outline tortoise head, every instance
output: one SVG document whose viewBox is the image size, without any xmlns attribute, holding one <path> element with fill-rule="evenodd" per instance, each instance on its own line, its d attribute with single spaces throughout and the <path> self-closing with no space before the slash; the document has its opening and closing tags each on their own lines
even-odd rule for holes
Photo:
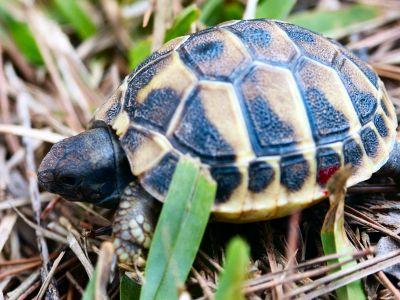
<svg viewBox="0 0 400 300">
<path fill-rule="evenodd" d="M 119 198 L 127 184 L 132 180 L 133 176 L 130 171 L 126 156 L 115 135 L 109 128 L 100 127 L 89 130 L 77 135 L 63 140 L 55 144 L 43 160 L 39 168 L 38 175 L 39 184 L 47 191 L 58 194 L 67 199 L 73 201 L 83 201 L 110 208 L 115 207 L 118 203 Z"/>
</svg>

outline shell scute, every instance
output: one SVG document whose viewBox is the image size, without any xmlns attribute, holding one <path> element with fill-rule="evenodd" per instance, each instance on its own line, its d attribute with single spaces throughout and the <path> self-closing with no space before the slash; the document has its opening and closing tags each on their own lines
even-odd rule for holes
<svg viewBox="0 0 400 300">
<path fill-rule="evenodd" d="M 277 25 L 284 30 L 291 40 L 292 40 L 305 56 L 313 59 L 330 66 L 336 57 L 339 53 L 338 51 L 329 40 L 311 31 L 306 29 L 289 23 L 277 22 Z"/>
<path fill-rule="evenodd" d="M 323 143 L 334 142 L 343 140 L 346 136 L 360 129 L 360 124 L 357 116 L 348 94 L 336 72 L 331 68 L 310 59 L 305 59 L 298 65 L 297 72 L 298 83 L 303 93 L 306 107 L 309 115 L 310 123 L 313 129 L 314 139 L 319 143 Z"/>
<path fill-rule="evenodd" d="M 283 68 L 261 64 L 256 64 L 240 81 L 239 85 L 243 104 L 243 113 L 245 117 L 255 151 L 258 156 L 269 155 L 275 155 L 307 147 L 311 147 L 313 143 L 309 125 L 302 120 L 305 113 L 304 105 L 301 100 L 301 96 L 298 91 L 294 79 L 289 70 Z M 293 113 L 288 115 L 288 110 Z M 283 85 L 286 89 L 281 89 Z"/>
<path fill-rule="evenodd" d="M 204 161 L 213 160 L 232 162 L 237 157 L 248 157 L 253 155 L 239 104 L 235 93 L 232 86 L 228 83 L 217 83 L 209 81 L 203 81 L 199 85 L 196 91 L 188 98 L 180 120 L 172 136 L 178 141 L 174 144 L 178 147 L 183 146 L 182 152 L 186 152 L 185 149 L 189 149 L 197 155 Z M 220 118 L 223 114 L 224 118 Z"/>
<path fill-rule="evenodd" d="M 281 183 L 287 190 L 292 191 L 297 191 L 301 190 L 308 177 L 310 176 L 310 167 L 308 161 L 301 155 L 297 155 L 293 156 L 284 157 L 281 161 Z"/>
<path fill-rule="evenodd" d="M 376 127 L 381 137 L 387 137 L 388 135 L 389 130 L 385 120 L 382 116 L 381 114 L 376 114 L 374 118 L 374 124 Z"/>
<path fill-rule="evenodd" d="M 275 174 L 274 168 L 267 162 L 263 161 L 253 161 L 249 163 L 248 171 L 249 177 L 248 187 L 249 191 L 255 193 L 259 193 L 265 190 L 272 182 L 274 180 Z"/>
<path fill-rule="evenodd" d="M 282 34 L 281 29 L 272 22 L 260 21 L 241 21 L 234 24 L 229 27 L 232 32 L 239 36 L 243 42 L 248 48 L 255 60 L 270 63 L 274 63 L 282 65 L 288 65 L 295 57 L 299 55 L 299 52 L 292 41 L 289 38 Z"/>
<path fill-rule="evenodd" d="M 322 147 L 317 150 L 316 158 L 317 160 L 317 181 L 320 186 L 325 186 L 329 180 L 332 175 L 342 166 L 341 161 L 340 154 L 334 149 L 330 147 Z"/>
<path fill-rule="evenodd" d="M 149 190 L 152 195 L 158 198 L 164 198 L 166 195 L 179 159 L 178 155 L 171 151 L 164 155 L 157 165 L 156 165 L 141 176 L 139 177 L 142 184 L 144 186 Z"/>
<path fill-rule="evenodd" d="M 234 192 L 241 184 L 243 179 L 241 174 L 237 167 L 233 166 L 226 167 L 217 167 L 211 168 L 211 174 L 214 179 L 218 184 L 216 198 L 217 203 L 222 203 L 229 199 Z"/>
<path fill-rule="evenodd" d="M 135 127 L 131 126 L 121 138 L 121 143 L 128 157 L 131 167 L 132 172 L 136 177 L 155 166 L 167 152 L 169 152 L 172 147 L 154 134 L 153 132 L 141 130 Z"/>
<path fill-rule="evenodd" d="M 376 89 L 379 89 L 379 80 L 377 74 L 363 61 L 358 57 L 348 50 L 339 44 L 339 51 L 355 64 L 363 73 L 368 79 Z"/>
<path fill-rule="evenodd" d="M 345 86 L 351 100 L 352 101 L 362 126 L 369 122 L 370 122 L 377 108 L 378 103 L 377 96 L 377 90 L 370 82 L 367 77 L 363 75 L 363 73 L 354 63 L 342 55 L 333 66 L 337 71 L 342 80 L 342 81 Z"/>
<path fill-rule="evenodd" d="M 197 80 L 195 76 L 183 63 L 180 59 L 178 54 L 175 52 L 155 63 L 132 78 L 128 85 L 128 91 L 125 97 L 125 109 L 133 122 L 154 128 L 159 131 L 165 133 L 168 129 L 171 120 L 180 103 L 196 84 Z"/>
<path fill-rule="evenodd" d="M 373 158 L 376 157 L 379 147 L 379 142 L 378 137 L 376 133 L 372 128 L 368 127 L 362 129 L 360 134 L 363 145 L 365 151 L 368 156 Z"/>
<path fill-rule="evenodd" d="M 228 31 L 224 29 L 211 29 L 192 35 L 178 50 L 183 61 L 199 74 L 200 77 L 208 79 L 217 79 L 225 81 L 235 77 L 242 70 L 247 67 L 251 60 L 250 56 L 243 45 L 238 38 Z"/>
</svg>

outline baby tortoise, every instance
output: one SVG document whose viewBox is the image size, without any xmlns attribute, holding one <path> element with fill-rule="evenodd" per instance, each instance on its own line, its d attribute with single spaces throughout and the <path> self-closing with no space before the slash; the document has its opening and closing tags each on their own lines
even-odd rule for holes
<svg viewBox="0 0 400 300">
<path fill-rule="evenodd" d="M 173 40 L 151 55 L 128 76 L 114 94 L 96 113 L 88 130 L 54 145 L 41 164 L 38 175 L 42 188 L 73 201 L 85 201 L 104 207 L 118 207 L 113 228 L 116 251 L 120 262 L 126 265 L 142 265 L 144 261 L 142 250 L 149 248 L 159 209 L 156 200 L 163 202 L 179 158 L 183 155 L 194 157 L 209 171 L 218 184 L 213 214 L 217 220 L 228 222 L 248 222 L 281 217 L 316 203 L 327 196 L 326 183 L 333 173 L 346 164 L 353 166 L 353 173 L 348 182 L 349 186 L 365 180 L 381 168 L 396 176 L 399 172 L 399 147 L 395 142 L 397 122 L 395 111 L 382 82 L 370 67 L 339 44 L 303 28 L 291 24 L 263 19 L 240 21 L 233 21 Z"/>
</svg>

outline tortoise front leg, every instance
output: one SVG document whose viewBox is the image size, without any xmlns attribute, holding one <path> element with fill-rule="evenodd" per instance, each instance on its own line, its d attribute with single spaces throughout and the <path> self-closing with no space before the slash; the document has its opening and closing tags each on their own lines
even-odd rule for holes
<svg viewBox="0 0 400 300">
<path fill-rule="evenodd" d="M 125 189 L 120 201 L 119 207 L 116 213 L 113 228 L 114 245 L 118 260 L 122 267 L 130 269 L 140 268 L 144 267 L 146 259 L 146 255 L 149 248 L 160 210 L 160 204 L 143 189 L 137 182 L 133 182 Z"/>
</svg>

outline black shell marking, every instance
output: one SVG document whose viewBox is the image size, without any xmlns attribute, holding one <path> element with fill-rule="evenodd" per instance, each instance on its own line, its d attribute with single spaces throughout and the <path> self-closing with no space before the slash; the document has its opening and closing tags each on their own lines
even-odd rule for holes
<svg viewBox="0 0 400 300">
<path fill-rule="evenodd" d="M 369 127 L 367 127 L 362 130 L 360 135 L 366 154 L 370 157 L 375 157 L 377 153 L 379 146 L 379 142 L 378 137 L 374 130 Z"/>
<path fill-rule="evenodd" d="M 176 109 L 180 102 L 180 98 L 173 88 L 163 88 L 161 89 L 153 89 L 147 96 L 143 103 L 138 103 L 136 108 L 134 112 L 134 116 L 133 121 L 139 124 L 147 125 L 153 126 L 164 132 L 165 132 L 172 117 Z"/>
<path fill-rule="evenodd" d="M 388 128 L 384 119 L 382 115 L 378 114 L 374 116 L 374 124 L 376 127 L 381 137 L 385 137 L 388 136 Z"/>
<path fill-rule="evenodd" d="M 233 166 L 227 167 L 215 167 L 211 169 L 211 173 L 212 177 L 216 180 L 217 184 L 216 203 L 222 203 L 228 200 L 237 187 L 241 184 L 242 180 L 242 176 L 240 172 L 237 167 Z"/>
<path fill-rule="evenodd" d="M 117 116 L 121 109 L 121 103 L 119 102 L 115 102 L 109 109 L 106 113 L 106 117 L 105 122 L 108 123 L 112 120 Z"/>
<path fill-rule="evenodd" d="M 333 107 L 325 96 L 322 92 L 315 88 L 310 88 L 305 91 L 307 102 L 306 100 L 306 104 L 313 118 L 313 123 L 315 126 L 315 131 L 316 139 L 322 139 L 334 135 L 339 136 L 343 133 L 348 132 L 350 128 L 348 121 L 344 115 Z"/>
<path fill-rule="evenodd" d="M 249 164 L 248 172 L 249 176 L 248 189 L 252 192 L 259 193 L 266 189 L 273 180 L 275 176 L 275 172 L 272 166 L 266 162 L 262 161 L 254 161 Z"/>
<path fill-rule="evenodd" d="M 151 64 L 150 64 L 132 78 L 128 80 L 128 85 L 127 90 L 125 96 L 124 108 L 128 113 L 128 114 L 132 120 L 135 116 L 135 111 L 138 104 L 136 99 L 138 92 L 142 89 L 147 85 L 148 85 L 153 78 L 166 64 L 171 63 L 171 57 L 167 56 Z"/>
<path fill-rule="evenodd" d="M 294 192 L 301 190 L 310 173 L 310 169 L 309 165 L 307 161 L 303 155 L 294 155 L 296 156 L 283 157 L 281 161 L 281 178 L 280 180 L 282 185 L 288 189 L 289 191 Z"/>
<path fill-rule="evenodd" d="M 339 50 L 342 54 L 348 57 L 364 74 L 375 87 L 377 89 L 379 89 L 378 78 L 377 74 L 368 66 L 357 56 L 345 48 L 340 46 Z M 337 44 L 341 46 L 338 42 Z"/>
<path fill-rule="evenodd" d="M 183 147 L 192 151 L 197 155 L 205 159 L 214 158 L 227 160 L 231 160 L 236 156 L 231 146 L 226 142 L 212 123 L 208 119 L 205 113 L 201 99 L 198 93 L 196 91 L 187 102 L 183 117 L 179 125 L 174 133 L 174 136 Z"/>
<path fill-rule="evenodd" d="M 225 28 L 239 36 L 255 60 L 279 65 L 286 66 L 298 55 L 298 51 L 290 39 L 284 36 L 279 28 L 272 23 L 261 20 L 251 20 L 253 21 L 243 20 Z"/>
<path fill-rule="evenodd" d="M 253 149 L 257 156 L 275 155 L 288 151 L 288 147 L 294 148 L 297 141 L 294 130 L 291 125 L 282 120 L 273 110 L 268 100 L 264 98 L 262 91 L 257 86 L 265 83 L 261 80 L 263 69 L 257 65 L 248 72 L 244 77 L 240 83 L 241 93 L 240 97 L 243 108 L 243 113 L 250 135 L 250 139 L 253 145 Z"/>
<path fill-rule="evenodd" d="M 246 62 L 249 62 L 249 55 L 245 52 L 243 48 L 237 46 L 234 41 L 234 35 L 223 29 L 215 29 L 213 30 L 206 30 L 191 36 L 182 46 L 178 51 L 182 60 L 194 70 L 199 73 L 200 77 L 208 79 L 226 81 L 233 77 L 244 68 L 247 66 Z"/>
<path fill-rule="evenodd" d="M 254 131 L 257 137 L 257 140 L 263 150 L 257 151 L 257 155 L 271 155 L 280 153 L 279 149 L 275 151 L 274 146 L 289 145 L 295 142 L 294 132 L 290 125 L 287 124 L 279 118 L 275 112 L 268 106 L 268 102 L 259 96 L 246 102 L 246 103 L 252 123 L 254 127 Z"/>
<path fill-rule="evenodd" d="M 352 62 L 346 57 L 342 55 L 337 58 L 334 63 L 333 66 L 338 73 L 342 80 L 342 81 L 346 88 L 362 125 L 366 124 L 371 120 L 373 116 L 376 111 L 378 102 L 376 98 L 371 94 L 371 90 L 363 90 L 362 86 L 357 86 L 356 82 L 353 77 L 351 71 Z"/>
<path fill-rule="evenodd" d="M 147 135 L 145 133 L 141 132 L 136 129 L 132 127 L 131 126 L 120 140 L 122 145 L 125 149 L 131 153 L 134 153 L 139 147 L 142 143 L 144 139 Z"/>
<path fill-rule="evenodd" d="M 156 191 L 159 195 L 164 196 L 166 195 L 174 172 L 176 168 L 179 158 L 176 154 L 169 152 L 162 158 L 158 165 L 153 168 L 146 173 L 141 179 L 141 183 L 145 186 Z"/>
<path fill-rule="evenodd" d="M 363 155 L 361 147 L 354 139 L 348 139 L 348 140 L 344 142 L 343 147 L 344 160 L 345 164 L 349 164 L 354 167 L 360 165 L 361 161 L 362 161 Z"/>
<path fill-rule="evenodd" d="M 331 44 L 328 40 L 313 32 L 304 28 L 295 25 L 284 23 L 276 22 L 287 34 L 295 43 L 301 50 L 305 55 L 319 62 L 329 65 L 333 62 L 335 58 L 338 54 L 338 51 Z"/>
</svg>

